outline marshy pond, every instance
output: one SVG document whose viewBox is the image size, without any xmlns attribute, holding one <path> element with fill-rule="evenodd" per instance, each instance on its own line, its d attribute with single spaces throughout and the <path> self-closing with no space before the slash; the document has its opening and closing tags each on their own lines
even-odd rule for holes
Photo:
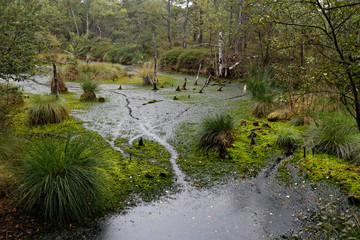
<svg viewBox="0 0 360 240">
<path fill-rule="evenodd" d="M 206 79 L 200 78 L 198 86 L 193 86 L 194 76 L 162 73 L 162 75 L 176 79 L 157 91 L 151 91 L 149 87 L 133 84 L 125 84 L 119 89 L 119 84 L 101 84 L 97 95 L 106 98 L 105 103 L 92 103 L 85 109 L 72 109 L 71 116 L 82 122 L 85 128 L 100 135 L 119 153 L 129 157 L 128 153 L 115 141 L 120 138 L 125 139 L 130 146 L 141 138 L 153 141 L 163 146 L 170 155 L 169 160 L 174 174 L 172 187 L 150 201 L 137 200 L 135 205 L 127 207 L 119 212 L 113 212 L 91 224 L 45 233 L 36 237 L 48 239 L 70 239 L 82 236 L 87 239 L 262 239 L 285 238 L 295 235 L 308 223 L 308 219 L 328 203 L 333 203 L 341 211 L 347 210 L 347 200 L 337 187 L 322 183 L 315 183 L 297 175 L 298 170 L 291 167 L 291 183 L 285 184 L 277 178 L 277 167 L 292 156 L 277 157 L 252 177 L 229 178 L 224 181 L 215 181 L 201 188 L 184 172 L 178 162 L 180 154 L 177 144 L 190 144 L 186 140 L 187 125 L 196 125 L 204 117 L 220 112 L 230 112 L 242 106 L 242 102 L 246 101 L 248 97 L 242 83 L 225 83 L 220 92 L 218 85 L 209 84 L 201 94 L 199 90 Z M 48 77 L 37 76 L 34 80 L 21 83 L 24 92 L 32 94 L 49 94 Z M 80 97 L 81 89 L 79 83 L 67 82 L 68 91 L 76 97 Z M 185 76 L 188 80 L 187 90 L 178 92 L 174 90 L 182 83 Z M 240 174 L 234 169 L 231 176 Z M 134 71 L 133 67 L 127 71 Z"/>
</svg>

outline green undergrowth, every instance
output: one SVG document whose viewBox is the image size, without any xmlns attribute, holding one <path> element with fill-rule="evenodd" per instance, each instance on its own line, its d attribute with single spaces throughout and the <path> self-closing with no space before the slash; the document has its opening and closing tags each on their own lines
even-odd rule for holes
<svg viewBox="0 0 360 240">
<path fill-rule="evenodd" d="M 277 168 L 275 177 L 281 182 L 285 184 L 287 186 L 289 186 L 294 183 L 294 179 L 293 178 L 290 170 L 287 165 L 288 164 L 284 164 L 286 163 L 279 165 Z"/>
<path fill-rule="evenodd" d="M 196 132 L 197 125 L 188 123 L 181 126 L 178 131 L 177 138 L 173 140 L 180 154 L 178 163 L 187 176 L 187 180 L 200 187 L 205 186 L 211 186 L 216 182 L 226 182 L 233 179 L 249 177 L 255 176 L 259 172 L 272 161 L 272 158 L 281 154 L 281 152 L 273 143 L 273 130 L 270 128 L 260 128 L 261 130 L 250 131 L 255 127 L 249 123 L 245 126 L 238 126 L 234 134 L 235 139 L 233 148 L 229 148 L 227 155 L 221 156 L 216 153 L 210 152 L 206 154 L 199 151 L 195 151 L 196 139 L 190 136 L 196 136 Z M 252 146 L 249 136 L 252 132 L 256 132 L 255 142 Z"/>
<path fill-rule="evenodd" d="M 299 150 L 294 157 L 292 162 L 296 165 L 305 173 L 310 180 L 318 182 L 320 181 L 324 181 L 333 183 L 339 186 L 343 192 L 347 193 L 348 197 L 356 199 L 360 202 L 360 167 L 350 163 L 343 159 L 323 153 L 317 153 L 313 156 L 311 152 L 308 152 L 305 158 L 303 156 L 303 152 Z"/>
<path fill-rule="evenodd" d="M 132 146 L 128 145 L 127 140 L 116 139 L 116 145 L 125 150 L 125 157 L 118 151 L 112 148 L 106 140 L 97 133 L 87 130 L 82 126 L 82 122 L 72 117 L 60 123 L 30 126 L 28 123 L 28 117 L 25 104 L 24 109 L 13 117 L 13 123 L 14 134 L 23 138 L 26 142 L 26 146 L 25 153 L 30 151 L 42 142 L 44 138 L 56 139 L 63 138 L 69 133 L 75 136 L 83 136 L 91 138 L 94 142 L 91 149 L 101 152 L 101 157 L 105 167 L 100 169 L 106 180 L 106 198 L 104 206 L 101 208 L 106 212 L 121 209 L 127 206 L 134 204 L 141 200 L 150 201 L 168 191 L 173 183 L 173 174 L 171 164 L 169 161 L 170 155 L 162 146 L 152 141 L 144 140 L 145 146 L 139 147 L 136 141 Z M 64 97 L 66 103 L 75 108 L 86 108 L 87 104 L 83 104 L 70 95 Z"/>
<path fill-rule="evenodd" d="M 114 184 L 118 182 L 122 184 L 122 188 L 120 189 L 115 185 L 110 187 L 115 196 L 117 196 L 112 199 L 116 200 L 130 194 L 136 194 L 141 197 L 142 200 L 149 201 L 164 193 L 164 191 L 172 185 L 173 174 L 171 165 L 169 161 L 170 155 L 166 150 L 166 149 L 157 143 L 149 140 L 144 140 L 144 146 L 139 146 L 137 141 L 130 145 L 129 145 L 126 139 L 117 139 L 114 144 L 124 150 L 126 157 L 120 161 L 114 162 L 109 173 L 109 177 Z M 116 205 L 116 201 L 112 203 Z"/>
</svg>

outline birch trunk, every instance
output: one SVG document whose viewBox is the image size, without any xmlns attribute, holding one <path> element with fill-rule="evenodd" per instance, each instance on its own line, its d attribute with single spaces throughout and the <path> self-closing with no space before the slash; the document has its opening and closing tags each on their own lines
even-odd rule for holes
<svg viewBox="0 0 360 240">
<path fill-rule="evenodd" d="M 222 76 L 223 68 L 223 34 L 221 30 L 219 33 L 219 51 L 218 68 L 218 73 L 220 77 Z"/>
</svg>

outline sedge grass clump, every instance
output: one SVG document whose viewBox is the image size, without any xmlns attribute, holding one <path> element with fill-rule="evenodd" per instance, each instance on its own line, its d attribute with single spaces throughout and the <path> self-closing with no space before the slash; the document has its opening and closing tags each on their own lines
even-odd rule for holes
<svg viewBox="0 0 360 240">
<path fill-rule="evenodd" d="M 252 97 L 252 98 L 256 99 L 265 95 L 266 95 L 270 94 L 271 88 L 270 90 L 269 82 L 272 77 L 272 70 L 270 69 L 257 69 L 253 67 L 248 70 L 248 76 L 249 78 L 247 82 L 247 88 L 250 93 L 251 93 Z"/>
<path fill-rule="evenodd" d="M 82 90 L 84 91 L 80 98 L 82 99 L 80 100 L 89 101 L 96 100 L 96 96 L 95 91 L 96 91 L 98 87 L 98 83 L 94 81 L 89 81 L 89 80 L 82 83 L 81 84 Z"/>
<path fill-rule="evenodd" d="M 322 115 L 319 120 L 309 128 L 306 134 L 307 138 L 306 144 L 310 147 L 313 147 L 319 151 L 334 155 L 338 157 L 350 160 L 358 161 L 360 152 L 360 134 L 357 128 L 354 119 L 349 116 L 339 113 L 334 112 Z"/>
<path fill-rule="evenodd" d="M 309 125 L 314 124 L 317 118 L 317 114 L 314 110 L 310 109 L 305 109 L 301 111 L 291 119 L 291 122 L 296 126 L 300 126 Z"/>
<path fill-rule="evenodd" d="M 59 123 L 65 120 L 69 119 L 69 113 L 65 105 L 55 98 L 55 96 L 49 96 L 34 96 L 31 105 L 29 109 L 29 125 L 45 124 L 54 123 Z"/>
<path fill-rule="evenodd" d="M 270 112 L 274 110 L 275 106 L 274 97 L 275 96 L 268 94 L 264 95 L 261 95 L 257 96 L 253 105 L 252 110 L 251 110 L 253 115 L 260 118 L 263 117 L 267 116 Z"/>
<path fill-rule="evenodd" d="M 19 176 L 20 186 L 17 192 L 20 197 L 19 205 L 24 212 L 30 215 L 36 216 L 48 222 L 57 223 L 62 223 L 74 221 L 80 222 L 83 218 L 91 215 L 102 206 L 102 202 L 104 190 L 104 183 L 98 168 L 101 167 L 99 153 L 94 149 L 91 140 L 80 137 L 72 137 L 68 136 L 65 140 L 54 141 L 53 139 L 45 139 L 31 151 L 29 157 L 23 160 L 21 167 Z"/>
<path fill-rule="evenodd" d="M 232 117 L 228 115 L 222 114 L 217 114 L 217 115 L 210 117 L 202 119 L 200 126 L 200 130 L 198 136 L 198 149 L 202 151 L 207 152 L 210 150 L 223 154 L 226 150 L 226 148 L 232 147 L 232 143 L 234 139 L 232 132 L 234 128 L 234 122 Z"/>
<path fill-rule="evenodd" d="M 281 148 L 283 148 L 289 151 L 292 149 L 294 149 L 295 145 L 300 142 L 301 138 L 300 134 L 295 131 L 293 127 L 282 127 L 284 128 L 280 128 L 276 133 L 275 144 Z"/>
</svg>

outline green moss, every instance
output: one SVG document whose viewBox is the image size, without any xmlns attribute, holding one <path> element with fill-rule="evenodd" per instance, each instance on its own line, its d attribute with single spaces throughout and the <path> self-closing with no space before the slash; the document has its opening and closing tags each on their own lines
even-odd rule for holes
<svg viewBox="0 0 360 240">
<path fill-rule="evenodd" d="M 317 181 L 325 181 L 333 183 L 339 186 L 345 192 L 350 196 L 360 200 L 360 167 L 352 164 L 343 159 L 333 156 L 326 154 L 321 153 L 314 156 L 310 153 L 306 154 L 308 155 L 304 159 L 302 153 L 298 152 L 294 158 L 293 163 L 301 168 L 310 180 Z"/>
<path fill-rule="evenodd" d="M 282 182 L 287 186 L 291 185 L 294 181 L 294 179 L 293 179 L 290 171 L 289 168 L 286 167 L 286 165 L 279 165 L 277 169 L 277 171 L 275 177 Z"/>
</svg>

